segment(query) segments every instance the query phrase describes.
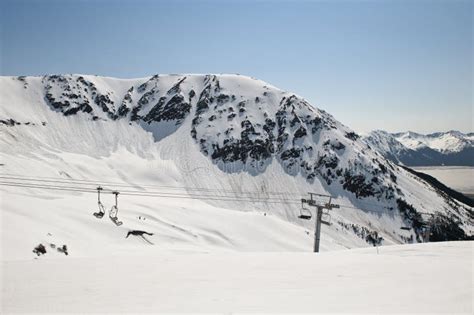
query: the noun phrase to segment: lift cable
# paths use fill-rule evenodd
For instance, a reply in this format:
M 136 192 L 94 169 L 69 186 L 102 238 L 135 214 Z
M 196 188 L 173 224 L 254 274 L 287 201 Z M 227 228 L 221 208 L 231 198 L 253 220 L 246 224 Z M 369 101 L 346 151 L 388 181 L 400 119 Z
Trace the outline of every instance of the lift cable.
M 207 194 L 199 193 L 198 195 L 190 193 L 182 192 L 151 191 L 147 190 L 120 190 L 123 195 L 169 198 L 181 198 L 220 201 L 240 201 L 269 203 L 286 204 L 301 204 L 294 199 L 271 197 L 267 197 L 261 196 L 268 193 L 289 195 L 295 193 L 283 192 L 278 193 L 276 192 L 239 192 L 222 190 L 186 187 L 159 185 L 136 185 L 116 184 L 113 186 L 133 187 L 131 188 L 144 187 L 166 187 L 174 189 L 196 190 L 196 194 L 201 190 L 212 194 Z M 0 175 L 0 186 L 13 186 L 18 187 L 51 189 L 60 188 L 56 190 L 79 192 L 96 192 L 96 186 L 107 182 L 92 181 L 84 180 L 72 180 L 64 179 L 48 180 L 40 179 L 40 177 L 32 177 L 4 176 Z M 386 211 L 371 210 L 353 206 L 341 204 L 341 207 L 378 213 L 385 213 Z M 379 207 L 382 205 L 359 200 L 359 203 Z M 61 186 L 57 185 L 38 184 L 34 182 L 44 182 L 61 184 Z M 23 182 L 1 181 L 3 179 L 19 180 Z M 118 189 L 105 189 L 106 192 L 111 192 Z M 74 186 L 62 186 L 62 184 L 69 184 Z M 94 188 L 82 187 L 80 186 L 94 186 Z M 232 196 L 226 195 L 225 192 L 232 193 Z M 238 196 L 247 194 L 251 196 Z M 332 200 L 340 200 L 340 198 L 335 198 Z M 34 183 L 27 183 L 31 181 Z
M 258 202 L 265 203 L 284 204 L 288 205 L 292 204 L 299 205 L 299 203 L 292 200 L 272 200 L 252 198 L 231 198 L 227 197 L 211 196 L 207 197 L 202 195 L 174 194 L 150 193 L 133 192 L 129 191 L 130 192 L 121 192 L 122 195 L 132 196 L 147 197 L 169 198 L 182 199 L 192 199 L 208 201 L 230 201 L 237 202 L 235 201 L 246 202 Z M 31 184 L 8 182 L 0 182 L 0 186 L 20 187 L 25 188 L 41 189 L 54 190 L 74 192 L 91 193 L 95 193 L 98 191 L 96 189 L 92 189 L 69 187 L 63 187 L 47 185 Z M 109 189 L 105 189 L 102 191 L 111 193 L 114 191 Z
M 154 188 L 161 188 L 181 190 L 192 191 L 206 191 L 213 192 L 217 191 L 226 193 L 241 194 L 258 194 L 281 195 L 288 195 L 292 193 L 288 192 L 267 191 L 257 192 L 247 192 L 243 191 L 241 192 L 237 192 L 233 190 L 217 189 L 208 188 L 192 187 L 181 186 L 163 185 L 143 185 L 139 184 L 129 185 L 123 183 L 115 182 L 94 181 L 88 180 L 74 179 L 70 179 L 47 177 L 30 177 L 15 175 L 0 175 L 0 179 L 18 180 L 25 181 L 49 182 L 54 183 L 66 183 L 81 184 L 87 186 L 97 186 L 98 184 L 114 186 L 115 187 L 120 187 L 143 188 L 147 187 Z
M 185 190 L 186 192 L 194 190 L 199 192 L 203 191 L 213 193 L 219 193 L 224 195 L 228 193 L 233 195 L 232 197 L 239 195 L 255 195 L 257 199 L 262 198 L 262 195 L 270 194 L 275 195 L 294 195 L 294 192 L 278 192 L 274 191 L 262 192 L 238 191 L 219 189 L 203 188 L 180 186 L 154 185 L 143 185 L 139 184 L 129 185 L 121 183 L 123 184 L 109 184 L 113 187 L 128 187 L 137 189 L 144 187 L 159 187 L 172 189 Z M 0 179 L 10 179 L 26 181 L 33 181 L 57 183 L 64 183 L 76 185 L 93 186 L 102 185 L 112 183 L 118 183 L 116 182 L 105 182 L 85 180 L 66 179 L 45 180 L 41 178 L 53 178 L 51 177 L 16 177 L 19 175 L 13 176 L 4 176 L 0 175 Z M 366 205 L 380 207 L 380 204 L 366 201 L 358 200 L 358 202 Z M 144 189 L 138 191 L 148 193 L 153 193 L 155 192 Z M 361 209 L 352 206 L 347 206 L 347 208 Z M 335 200 L 344 200 L 340 198 L 332 198 Z M 163 193 L 163 191 L 158 191 L 158 193 Z M 267 197 L 264 199 L 271 198 L 272 197 Z M 74 183 L 76 181 L 79 183 Z M 278 198 L 279 201 L 281 198 Z
M 134 195 L 139 194 L 148 195 L 152 194 L 167 195 L 188 196 L 209 197 L 214 197 L 233 198 L 247 199 L 251 201 L 254 200 L 279 201 L 293 201 L 293 199 L 257 196 L 258 197 L 247 196 L 239 197 L 237 193 L 233 196 L 229 196 L 227 195 L 221 196 L 214 194 L 196 194 L 180 192 L 153 191 L 123 190 L 121 190 L 121 193 L 126 194 L 132 194 Z M 0 178 L 0 182 L 6 184 L 25 185 L 37 187 L 49 187 L 51 188 L 58 187 L 70 189 L 84 189 L 89 191 L 91 190 L 95 191 L 97 189 L 93 188 L 74 186 L 68 186 L 47 184 L 43 184 L 23 182 L 7 181 L 2 181 Z M 106 187 L 105 192 L 111 192 L 117 189 L 107 189 Z

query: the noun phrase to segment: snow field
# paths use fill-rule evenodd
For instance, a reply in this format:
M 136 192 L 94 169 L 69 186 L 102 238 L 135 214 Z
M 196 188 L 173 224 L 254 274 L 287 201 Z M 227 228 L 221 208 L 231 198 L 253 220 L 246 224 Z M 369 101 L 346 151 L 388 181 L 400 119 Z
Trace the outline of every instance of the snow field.
M 473 308 L 472 262 L 474 242 L 451 242 L 380 247 L 378 255 L 375 248 L 339 251 L 319 254 L 278 252 L 270 253 L 220 253 L 165 251 L 151 255 L 116 255 L 107 257 L 61 258 L 3 262 L 2 312 L 10 313 L 19 312 L 139 313 L 152 312 L 289 312 L 333 313 L 338 312 L 363 313 L 427 313 L 472 314 Z

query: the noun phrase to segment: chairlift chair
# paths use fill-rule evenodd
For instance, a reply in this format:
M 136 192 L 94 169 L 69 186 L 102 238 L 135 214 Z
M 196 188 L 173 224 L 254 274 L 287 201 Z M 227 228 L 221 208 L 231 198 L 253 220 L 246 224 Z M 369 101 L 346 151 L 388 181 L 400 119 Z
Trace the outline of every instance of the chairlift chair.
M 116 191 L 111 192 L 115 195 L 115 206 L 114 204 L 109 212 L 109 216 L 113 223 L 119 226 L 123 224 L 123 222 L 119 221 L 117 216 L 118 212 L 118 197 L 119 193 L 120 192 Z
M 331 222 L 331 216 L 329 212 L 329 211 L 328 209 L 325 213 L 323 210 L 321 221 L 321 223 L 328 225 L 329 225 L 333 224 Z
M 98 197 L 98 207 L 99 211 L 98 212 L 94 212 L 93 215 L 99 219 L 100 219 L 104 216 L 105 212 L 105 208 L 103 204 L 101 203 L 100 196 L 100 192 L 104 189 L 100 186 L 95 189 L 97 189 Z
M 301 199 L 301 203 L 300 214 L 298 217 L 298 218 L 306 220 L 311 220 L 312 216 L 311 211 L 307 208 L 304 207 L 304 203 L 308 202 L 307 201 L 306 199 Z

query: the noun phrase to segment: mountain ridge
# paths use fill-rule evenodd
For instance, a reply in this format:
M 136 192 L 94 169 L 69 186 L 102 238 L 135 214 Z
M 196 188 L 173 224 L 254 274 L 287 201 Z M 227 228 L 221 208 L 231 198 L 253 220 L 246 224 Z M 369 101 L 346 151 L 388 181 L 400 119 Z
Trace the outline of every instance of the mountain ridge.
M 1 93 L 0 119 L 5 122 L 2 126 L 2 145 L 11 149 L 1 155 L 5 161 L 4 171 L 40 173 L 38 166 L 55 173 L 61 170 L 73 176 L 84 176 L 92 166 L 79 162 L 93 157 L 96 164 L 128 182 L 134 182 L 117 165 L 133 173 L 143 168 L 138 163 L 166 166 L 147 173 L 140 171 L 138 176 L 190 187 L 232 191 L 235 195 L 244 190 L 267 198 L 270 191 L 284 191 L 297 200 L 311 190 L 333 195 L 349 208 L 333 214 L 335 222 L 326 233 L 342 244 L 361 244 L 346 235 L 368 242 L 371 231 L 377 231 L 383 240 L 396 243 L 422 240 L 421 212 L 438 213 L 448 217 L 468 235 L 472 233 L 468 206 L 439 194 L 426 182 L 389 161 L 365 142 L 359 135 L 323 110 L 318 109 L 296 95 L 276 88 L 266 82 L 239 75 L 157 75 L 146 78 L 129 80 L 87 76 L 54 75 L 41 77 L 0 77 Z M 258 211 L 266 209 L 281 219 L 303 227 L 308 225 L 298 220 L 299 206 L 284 204 L 277 207 L 271 205 L 239 202 L 229 205 L 213 199 L 205 203 L 224 209 Z M 113 158 L 119 153 L 137 165 Z M 400 231 L 400 226 L 409 226 L 409 230 Z M 41 157 L 38 162 L 27 156 Z M 80 160 L 71 159 L 71 155 L 80 156 Z M 25 164 L 19 168 L 20 161 Z
M 440 166 L 444 165 L 451 166 L 474 166 L 474 140 L 471 133 L 464 133 L 452 130 L 445 132 L 438 132 L 425 135 L 409 131 L 407 132 L 391 133 L 379 130 L 376 130 L 364 136 L 365 141 L 393 162 L 409 166 Z

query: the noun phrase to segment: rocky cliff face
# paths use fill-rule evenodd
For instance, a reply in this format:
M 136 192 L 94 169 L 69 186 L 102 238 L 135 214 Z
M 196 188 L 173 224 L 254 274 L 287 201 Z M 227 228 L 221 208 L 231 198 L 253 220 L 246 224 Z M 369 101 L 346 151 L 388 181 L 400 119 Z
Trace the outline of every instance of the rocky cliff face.
M 188 116 L 192 115 L 190 135 L 200 147 L 201 152 L 221 168 L 231 172 L 246 171 L 255 174 L 262 172 L 272 159 L 277 160 L 288 174 L 295 176 L 303 176 L 307 181 L 322 180 L 329 186 L 340 187 L 358 198 L 370 197 L 394 199 L 396 190 L 395 166 L 373 151 L 353 131 L 339 123 L 329 114 L 313 107 L 305 100 L 295 95 L 268 86 L 260 81 L 240 76 L 237 81 L 250 81 L 252 90 L 242 93 L 236 88 L 232 78 L 209 75 L 198 77 L 177 76 L 169 86 L 160 82 L 160 76 L 156 75 L 137 87 L 131 85 L 123 96 L 112 90 L 98 89 L 96 85 L 82 76 L 49 76 L 42 78 L 46 101 L 51 107 L 67 116 L 81 112 L 88 115 L 93 119 L 125 119 L 144 125 L 155 125 L 165 122 L 172 123 L 174 128 L 178 128 Z M 157 134 L 157 139 L 163 138 L 161 134 Z

